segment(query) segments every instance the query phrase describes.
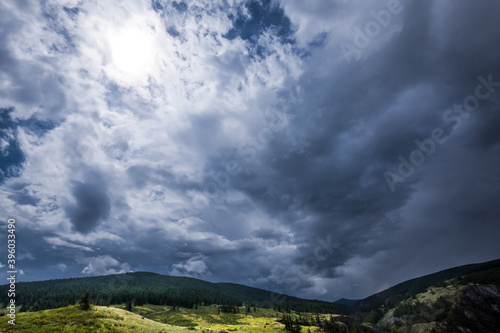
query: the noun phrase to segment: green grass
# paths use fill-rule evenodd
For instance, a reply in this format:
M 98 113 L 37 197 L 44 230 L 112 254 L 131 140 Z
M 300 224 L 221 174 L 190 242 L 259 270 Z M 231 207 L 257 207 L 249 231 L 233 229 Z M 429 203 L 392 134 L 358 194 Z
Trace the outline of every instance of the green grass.
M 429 303 L 430 304 L 434 303 L 442 296 L 450 298 L 455 297 L 468 285 L 460 285 L 452 284 L 451 281 L 446 281 L 446 286 L 442 287 L 430 287 L 424 292 L 416 295 L 416 299 L 420 300 L 420 301 Z
M 411 311 L 399 316 L 394 314 L 397 312 L 395 308 L 388 309 L 381 320 L 377 324 L 381 327 L 385 327 L 392 332 L 407 332 L 411 333 L 416 332 L 430 332 L 436 327 L 436 321 L 440 321 L 443 319 L 438 319 L 441 313 L 446 315 L 447 310 L 443 308 L 444 305 L 440 299 L 444 299 L 452 303 L 458 302 L 460 293 L 468 284 L 459 284 L 455 278 L 442 282 L 439 286 L 431 286 L 424 291 L 402 301 L 398 306 L 404 304 L 416 307 Z M 416 323 L 412 320 L 417 314 L 415 310 L 418 308 L 426 313 L 428 321 Z M 400 321 L 400 326 L 393 324 L 387 324 L 388 320 L 394 317 Z
M 200 306 L 196 309 L 179 308 L 177 311 L 171 311 L 171 307 L 150 305 L 143 306 L 135 306 L 133 310 L 134 312 L 153 320 L 174 325 L 189 327 L 193 327 L 203 325 L 215 324 L 228 325 L 240 325 L 245 323 L 241 320 L 247 317 L 261 317 L 278 319 L 278 312 L 268 309 L 261 309 L 257 312 L 253 312 L 247 315 L 245 313 L 245 308 L 241 307 L 240 312 L 235 314 L 231 313 L 219 313 L 216 305 L 206 306 Z M 120 308 L 124 308 L 124 306 L 117 306 Z
M 185 327 L 189 329 L 204 332 L 230 332 L 234 331 L 243 332 L 284 332 L 284 325 L 278 322 L 282 314 L 270 309 L 258 308 L 247 315 L 244 307 L 240 307 L 240 313 L 218 313 L 218 306 L 214 305 L 206 306 L 199 306 L 195 309 L 180 308 L 173 312 L 169 306 L 160 306 L 147 304 L 143 306 L 134 306 L 133 311 L 138 314 L 145 317 L 162 323 L 166 323 Z M 317 331 L 317 327 L 309 327 L 313 333 Z M 125 308 L 124 304 L 115 306 L 119 308 Z M 320 317 L 326 317 L 330 315 L 323 315 Z M 307 333 L 307 328 L 303 331 Z
M 113 332 L 188 332 L 188 329 L 160 323 L 144 318 L 137 314 L 132 313 L 116 308 L 110 307 L 92 306 L 91 311 L 82 311 L 77 305 L 62 308 L 16 314 L 16 325 L 14 326 L 8 323 L 9 316 L 0 316 L 0 332 L 7 332 L 39 333 L 78 332 L 94 332 L 98 333 Z
M 93 305 L 90 311 L 83 311 L 77 305 L 61 308 L 34 312 L 16 313 L 16 326 L 8 324 L 9 316 L 0 316 L 0 332 L 23 332 L 27 333 L 34 332 L 94 332 L 98 333 L 115 332 L 207 332 L 219 333 L 224 332 L 284 332 L 284 325 L 278 321 L 284 315 L 271 309 L 258 308 L 247 315 L 244 307 L 240 307 L 240 313 L 218 313 L 217 305 L 201 306 L 196 309 L 181 308 L 172 312 L 171 307 L 154 305 L 134 306 L 132 312 L 124 311 L 125 304 L 108 307 Z M 302 332 L 320 332 L 320 328 L 313 326 L 303 326 Z M 302 313 L 302 317 L 314 317 L 316 314 Z M 330 314 L 319 314 L 322 319 L 330 318 Z M 291 317 L 298 317 L 298 314 L 291 312 Z

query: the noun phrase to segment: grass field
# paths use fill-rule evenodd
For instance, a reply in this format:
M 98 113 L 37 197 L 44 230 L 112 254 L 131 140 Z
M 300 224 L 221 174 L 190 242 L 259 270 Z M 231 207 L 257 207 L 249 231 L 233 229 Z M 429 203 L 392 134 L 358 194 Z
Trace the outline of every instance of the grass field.
M 284 332 L 284 325 L 278 321 L 283 314 L 270 309 L 258 308 L 247 315 L 244 307 L 240 307 L 240 313 L 219 313 L 216 305 L 206 306 L 200 306 L 196 309 L 181 308 L 172 312 L 171 307 L 154 305 L 134 306 L 132 312 L 124 310 L 125 304 L 107 307 L 103 306 L 92 306 L 91 311 L 83 311 L 77 305 L 56 309 L 16 314 L 16 325 L 14 326 L 8 323 L 9 317 L 4 315 L 0 316 L 0 332 L 86 332 L 102 333 L 107 332 L 214 332 L 224 333 L 235 332 Z M 303 326 L 302 333 L 322 331 L 316 326 Z M 312 318 L 316 314 L 302 313 L 302 317 Z M 329 318 L 330 314 L 320 314 L 321 319 Z M 291 313 L 292 317 L 298 317 L 298 314 Z
M 159 323 L 154 321 L 124 310 L 112 307 L 92 306 L 92 309 L 88 311 L 81 311 L 77 305 L 68 307 L 25 313 L 18 313 L 16 316 L 15 326 L 8 323 L 9 317 L 5 316 L 0 316 L 0 332 L 15 332 L 32 333 L 45 332 L 94 332 L 98 333 L 111 332 L 188 332 L 188 328 Z
M 246 308 L 243 307 L 239 308 L 240 313 L 219 313 L 216 305 L 206 306 L 200 306 L 196 309 L 191 309 L 181 308 L 175 311 L 171 311 L 171 307 L 151 305 L 135 306 L 133 312 L 150 319 L 163 323 L 185 327 L 192 330 L 208 332 L 284 332 L 284 326 L 278 320 L 284 315 L 271 309 L 258 308 L 250 313 L 246 314 Z M 316 332 L 319 328 L 312 326 L 302 328 L 305 333 L 309 328 L 311 332 Z M 313 317 L 313 314 L 302 313 L 302 317 Z M 326 318 L 330 315 L 322 314 L 320 318 Z M 116 307 L 123 309 L 125 305 L 120 305 Z M 291 315 L 298 317 L 297 313 Z

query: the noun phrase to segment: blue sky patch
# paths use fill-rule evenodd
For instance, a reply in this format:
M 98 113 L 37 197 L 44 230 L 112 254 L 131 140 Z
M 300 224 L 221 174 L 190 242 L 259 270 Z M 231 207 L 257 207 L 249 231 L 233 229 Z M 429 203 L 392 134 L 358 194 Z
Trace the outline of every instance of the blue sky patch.
M 35 116 L 29 118 L 24 120 L 13 120 L 10 114 L 14 111 L 14 107 L 0 109 L 0 183 L 3 183 L 6 178 L 19 176 L 25 157 L 17 139 L 17 130 L 20 126 L 26 131 L 31 133 L 40 138 L 44 136 L 49 131 L 56 127 L 55 123 L 51 121 L 39 119 Z
M 174 1 L 173 0 L 172 5 L 177 11 L 178 11 L 182 13 L 186 11 L 188 7 L 186 3 L 181 1 L 180 2 Z
M 167 30 L 168 34 L 172 36 L 173 37 L 178 37 L 180 34 L 178 30 L 177 30 L 175 26 L 171 26 L 167 28 Z
M 25 120 L 21 120 L 18 122 L 19 126 L 24 128 L 28 130 L 35 135 L 40 138 L 44 136 L 47 132 L 57 127 L 57 125 L 54 121 L 40 119 L 36 117 L 31 117 Z
M 276 35 L 280 38 L 282 42 L 291 43 L 293 42 L 292 33 L 293 33 L 290 20 L 285 14 L 283 9 L 269 0 L 264 0 L 260 1 L 256 0 L 250 0 L 245 6 L 251 18 L 246 17 L 241 9 L 237 17 L 228 17 L 233 20 L 233 27 L 223 37 L 232 40 L 238 37 L 242 38 L 244 40 L 255 40 L 265 31 L 271 29 L 275 31 Z
M 63 7 L 64 10 L 69 16 L 74 17 L 80 12 L 80 9 L 77 7 L 73 7 L 71 8 L 67 7 Z
M 18 176 L 22 164 L 25 158 L 17 140 L 17 124 L 12 119 L 10 113 L 15 109 L 11 108 L 0 108 L 0 140 L 1 144 L 0 153 L 0 184 L 4 182 L 6 178 Z
M 39 198 L 32 196 L 26 189 L 22 189 L 24 190 L 17 191 L 14 193 L 9 195 L 8 197 L 12 200 L 21 205 L 27 205 L 36 206 L 40 200 Z
M 152 8 L 157 12 L 163 11 L 164 8 L 160 1 L 156 0 L 152 0 L 154 1 L 151 1 Z
M 62 37 L 61 40 L 51 46 L 51 50 L 62 53 L 71 53 L 76 47 L 73 37 L 67 28 L 63 25 L 62 20 L 58 17 L 61 13 L 53 6 L 45 5 L 41 8 L 43 8 L 43 15 L 46 20 L 47 28 L 53 31 Z M 65 13 L 70 17 L 74 19 L 79 12 L 79 9 L 76 7 L 73 8 L 63 7 Z

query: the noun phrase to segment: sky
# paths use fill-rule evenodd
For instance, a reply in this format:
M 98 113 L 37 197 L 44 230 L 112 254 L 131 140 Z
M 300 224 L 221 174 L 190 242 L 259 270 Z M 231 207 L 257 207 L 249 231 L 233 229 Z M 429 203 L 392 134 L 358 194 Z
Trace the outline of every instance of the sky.
M 7 219 L 16 219 L 17 281 L 28 281 L 142 271 L 193 277 L 215 282 L 234 282 L 301 297 L 333 301 L 340 298 L 363 298 L 405 280 L 455 266 L 500 258 L 500 130 L 500 57 L 499 1 L 451 0 L 429 1 L 393 0 L 236 0 L 148 1 L 8 0 L 0 2 L 0 143 L 1 279 L 7 276 Z

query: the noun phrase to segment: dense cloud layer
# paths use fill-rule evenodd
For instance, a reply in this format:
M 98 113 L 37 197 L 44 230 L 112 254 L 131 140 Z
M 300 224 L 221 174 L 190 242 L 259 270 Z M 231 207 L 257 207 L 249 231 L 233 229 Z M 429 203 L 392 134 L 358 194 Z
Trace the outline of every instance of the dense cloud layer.
M 246 284 L 309 298 L 331 299 L 363 297 L 403 280 L 457 265 L 500 258 L 499 235 L 500 159 L 500 64 L 496 47 L 500 41 L 500 31 L 496 27 L 500 5 L 492 1 L 331 1 L 244 1 L 92 1 L 53 0 L 47 1 L 8 1 L 0 4 L 0 117 L 0 206 L 6 217 L 16 217 L 23 279 L 28 280 L 143 270 Z

